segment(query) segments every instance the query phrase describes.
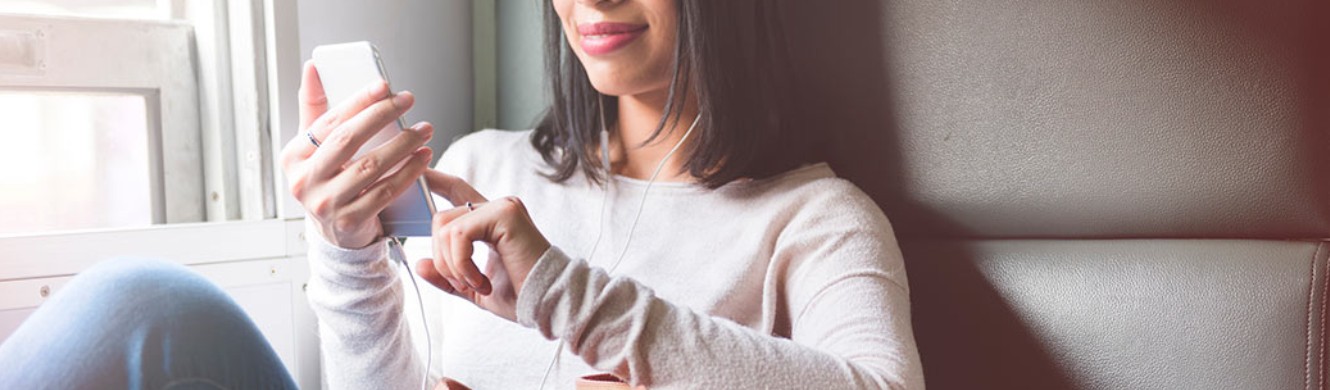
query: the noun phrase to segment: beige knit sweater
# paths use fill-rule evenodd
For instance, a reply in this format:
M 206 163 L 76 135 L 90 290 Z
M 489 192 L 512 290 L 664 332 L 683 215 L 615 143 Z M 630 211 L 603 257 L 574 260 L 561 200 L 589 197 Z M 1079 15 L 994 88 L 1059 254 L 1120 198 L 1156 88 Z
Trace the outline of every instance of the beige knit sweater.
M 626 367 L 630 381 L 656 388 L 923 388 L 923 374 L 912 333 L 905 268 L 888 220 L 866 195 L 822 164 L 807 166 L 766 180 L 739 180 L 714 190 L 686 183 L 654 183 L 626 254 L 613 274 L 606 273 L 623 249 L 646 182 L 615 176 L 608 187 L 595 186 L 579 175 L 561 185 L 538 175 L 545 166 L 529 142 L 530 132 L 481 131 L 455 142 L 435 168 L 463 178 L 489 198 L 517 195 L 526 203 L 535 223 L 555 247 L 541 257 L 519 294 L 516 325 L 422 283 L 428 324 L 434 337 L 432 377 L 448 376 L 477 389 L 536 389 L 555 354 L 558 338 L 566 341 L 545 388 L 568 388 L 580 376 Z M 310 230 L 310 302 L 319 320 L 325 384 L 332 389 L 418 388 L 425 369 L 425 343 L 415 298 L 400 266 L 388 262 L 383 242 L 360 250 L 345 250 L 329 244 Z M 407 259 L 429 257 L 430 240 L 417 237 L 406 244 Z M 604 230 L 593 258 L 588 257 L 602 225 Z M 487 255 L 482 251 L 475 256 L 483 271 Z M 607 201 L 604 221 L 598 221 L 603 199 Z

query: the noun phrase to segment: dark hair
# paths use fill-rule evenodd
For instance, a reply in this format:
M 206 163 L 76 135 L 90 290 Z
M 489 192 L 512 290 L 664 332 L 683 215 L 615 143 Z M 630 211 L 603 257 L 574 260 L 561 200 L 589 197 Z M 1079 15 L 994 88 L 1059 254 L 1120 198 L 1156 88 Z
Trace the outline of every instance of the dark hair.
M 799 128 L 793 76 L 777 0 L 676 0 L 679 15 L 674 64 L 667 106 L 655 132 L 646 142 L 655 141 L 664 130 L 681 121 L 690 125 L 692 118 L 680 118 L 687 94 L 696 93 L 701 117 L 690 148 L 684 151 L 686 171 L 712 189 L 743 176 L 758 179 L 784 172 L 812 161 L 815 148 L 808 130 Z M 579 168 L 595 183 L 603 179 L 599 154 L 600 104 L 604 104 L 605 120 L 612 124 L 618 120 L 617 99 L 602 97 L 592 85 L 579 58 L 571 51 L 558 16 L 549 1 L 545 1 L 545 62 L 553 102 L 535 129 L 531 143 L 554 170 L 545 175 L 558 183 L 572 177 Z

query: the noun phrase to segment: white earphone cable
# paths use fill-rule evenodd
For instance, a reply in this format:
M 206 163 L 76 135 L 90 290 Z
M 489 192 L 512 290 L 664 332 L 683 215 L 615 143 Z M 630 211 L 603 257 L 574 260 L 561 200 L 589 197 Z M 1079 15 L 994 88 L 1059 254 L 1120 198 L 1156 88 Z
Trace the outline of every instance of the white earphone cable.
M 651 188 L 666 164 L 687 140 L 700 121 L 700 113 L 694 120 L 681 138 L 658 163 L 654 171 L 648 180 L 639 201 L 639 206 L 635 212 L 634 218 L 630 224 L 623 248 L 616 257 L 615 263 L 607 270 L 607 274 L 612 274 L 620 264 L 630 247 L 634 232 L 644 208 L 647 197 Z M 609 191 L 609 186 L 612 181 L 610 169 L 608 146 L 608 134 L 607 130 L 602 130 L 601 137 L 603 159 L 606 172 L 606 189 L 602 197 L 601 217 L 597 220 L 601 226 L 591 250 L 591 255 L 587 256 L 588 262 L 597 250 L 604 228 L 604 215 L 607 195 Z M 561 338 L 555 352 L 540 381 L 539 390 L 543 390 L 547 380 L 564 347 L 565 343 Z M 604 123 L 602 110 L 602 124 Z
M 405 258 L 405 254 L 402 248 L 402 242 L 395 238 L 389 237 L 389 258 L 402 265 L 406 272 L 416 295 L 421 316 L 422 327 L 426 340 L 426 354 L 427 360 L 422 379 L 421 390 L 429 390 L 429 371 L 432 364 L 432 338 L 429 331 L 429 327 L 423 301 L 423 297 L 414 276 L 414 273 Z

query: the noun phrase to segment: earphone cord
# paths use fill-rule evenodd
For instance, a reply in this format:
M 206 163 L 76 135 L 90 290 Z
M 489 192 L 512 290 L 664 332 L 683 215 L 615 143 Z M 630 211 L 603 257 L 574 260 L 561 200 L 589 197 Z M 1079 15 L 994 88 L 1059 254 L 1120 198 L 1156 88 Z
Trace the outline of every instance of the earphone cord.
M 661 160 L 650 177 L 640 199 L 639 204 L 629 228 L 625 243 L 612 266 L 608 269 L 607 274 L 612 274 L 620 264 L 630 247 L 634 232 L 644 208 L 647 197 L 652 186 L 668 161 L 681 147 L 689 137 L 700 121 L 700 113 L 681 138 Z M 539 390 L 543 390 L 548 377 L 559 357 L 565 344 L 561 338 L 555 352 L 541 379 Z M 608 135 L 607 131 L 602 131 L 601 135 L 602 149 L 607 173 L 606 194 L 609 190 L 609 180 Z M 602 195 L 601 217 L 597 220 L 602 224 L 599 231 L 603 232 L 603 222 L 607 195 Z M 594 255 L 601 237 L 599 232 L 591 251 L 591 255 Z M 590 260 L 591 256 L 586 257 Z
M 425 310 L 423 302 L 423 298 L 410 266 L 406 261 L 404 252 L 401 246 L 403 242 L 399 242 L 397 238 L 389 238 L 389 257 L 404 267 L 407 273 L 406 277 L 410 280 L 418 301 L 418 305 L 421 315 L 422 328 L 426 338 L 427 352 L 426 350 L 427 359 L 421 385 L 422 390 L 429 390 L 429 371 L 432 364 L 432 342 Z

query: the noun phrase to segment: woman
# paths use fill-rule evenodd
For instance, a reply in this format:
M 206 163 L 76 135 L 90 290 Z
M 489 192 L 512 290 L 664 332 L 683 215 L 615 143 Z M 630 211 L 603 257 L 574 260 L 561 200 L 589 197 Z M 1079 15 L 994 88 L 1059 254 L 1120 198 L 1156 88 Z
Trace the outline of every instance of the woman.
M 324 147 L 297 138 L 284 153 L 294 192 L 310 211 L 310 230 L 320 233 L 311 249 L 311 302 L 320 319 L 328 383 L 337 388 L 394 383 L 398 388 L 416 384 L 427 359 L 412 353 L 413 337 L 403 317 L 383 315 L 404 312 L 402 288 L 391 272 L 375 216 L 395 193 L 423 172 L 433 190 L 460 206 L 437 214 L 430 257 L 417 263 L 416 273 L 435 286 L 475 304 L 429 303 L 427 320 L 441 336 L 433 375 L 450 377 L 476 388 L 539 388 L 546 379 L 564 389 L 578 376 L 601 372 L 651 387 L 742 388 L 902 387 L 919 384 L 923 377 L 911 335 L 905 271 L 888 223 L 869 198 L 821 164 L 808 164 L 813 153 L 805 148 L 816 129 L 795 128 L 786 114 L 794 111 L 775 4 L 763 1 L 659 0 L 587 1 L 553 0 L 547 11 L 548 74 L 554 95 L 552 107 L 534 132 L 481 132 L 455 142 L 435 170 L 425 170 L 429 125 L 423 123 L 363 160 L 348 161 L 361 140 L 409 107 L 409 94 L 368 104 L 387 95 L 381 87 L 340 113 L 326 114 L 314 68 L 305 69 L 305 127 Z M 493 247 L 483 273 L 472 261 L 473 240 Z M 375 185 L 383 168 L 405 159 L 408 167 Z M 369 126 L 333 126 L 336 118 L 365 119 Z M 602 162 L 602 145 L 608 145 L 609 167 Z M 507 195 L 491 202 L 479 194 Z
M 301 97 L 303 134 L 286 145 L 281 158 L 294 194 L 307 209 L 311 268 L 310 301 L 319 319 L 326 385 L 332 388 L 411 388 L 446 377 L 475 388 L 568 388 L 580 376 L 606 372 L 635 385 L 664 388 L 855 388 L 922 387 L 922 371 L 911 331 L 905 268 L 888 222 L 868 197 L 815 159 L 817 128 L 792 120 L 796 106 L 775 3 L 759 0 L 552 0 L 547 7 L 547 67 L 554 103 L 536 130 L 524 132 L 485 131 L 462 138 L 450 147 L 434 170 L 428 169 L 430 124 L 416 125 L 359 159 L 350 159 L 365 139 L 414 104 L 411 93 L 389 94 L 385 85 L 371 86 L 350 103 L 329 108 L 314 67 L 306 65 Z M 425 290 L 425 321 L 435 342 L 431 347 L 402 314 L 412 312 L 388 254 L 400 254 L 383 235 L 376 214 L 423 173 L 432 191 L 458 206 L 436 213 L 431 240 L 414 240 L 407 250 L 428 256 L 414 265 L 419 277 L 453 298 Z M 472 261 L 475 241 L 489 254 Z

